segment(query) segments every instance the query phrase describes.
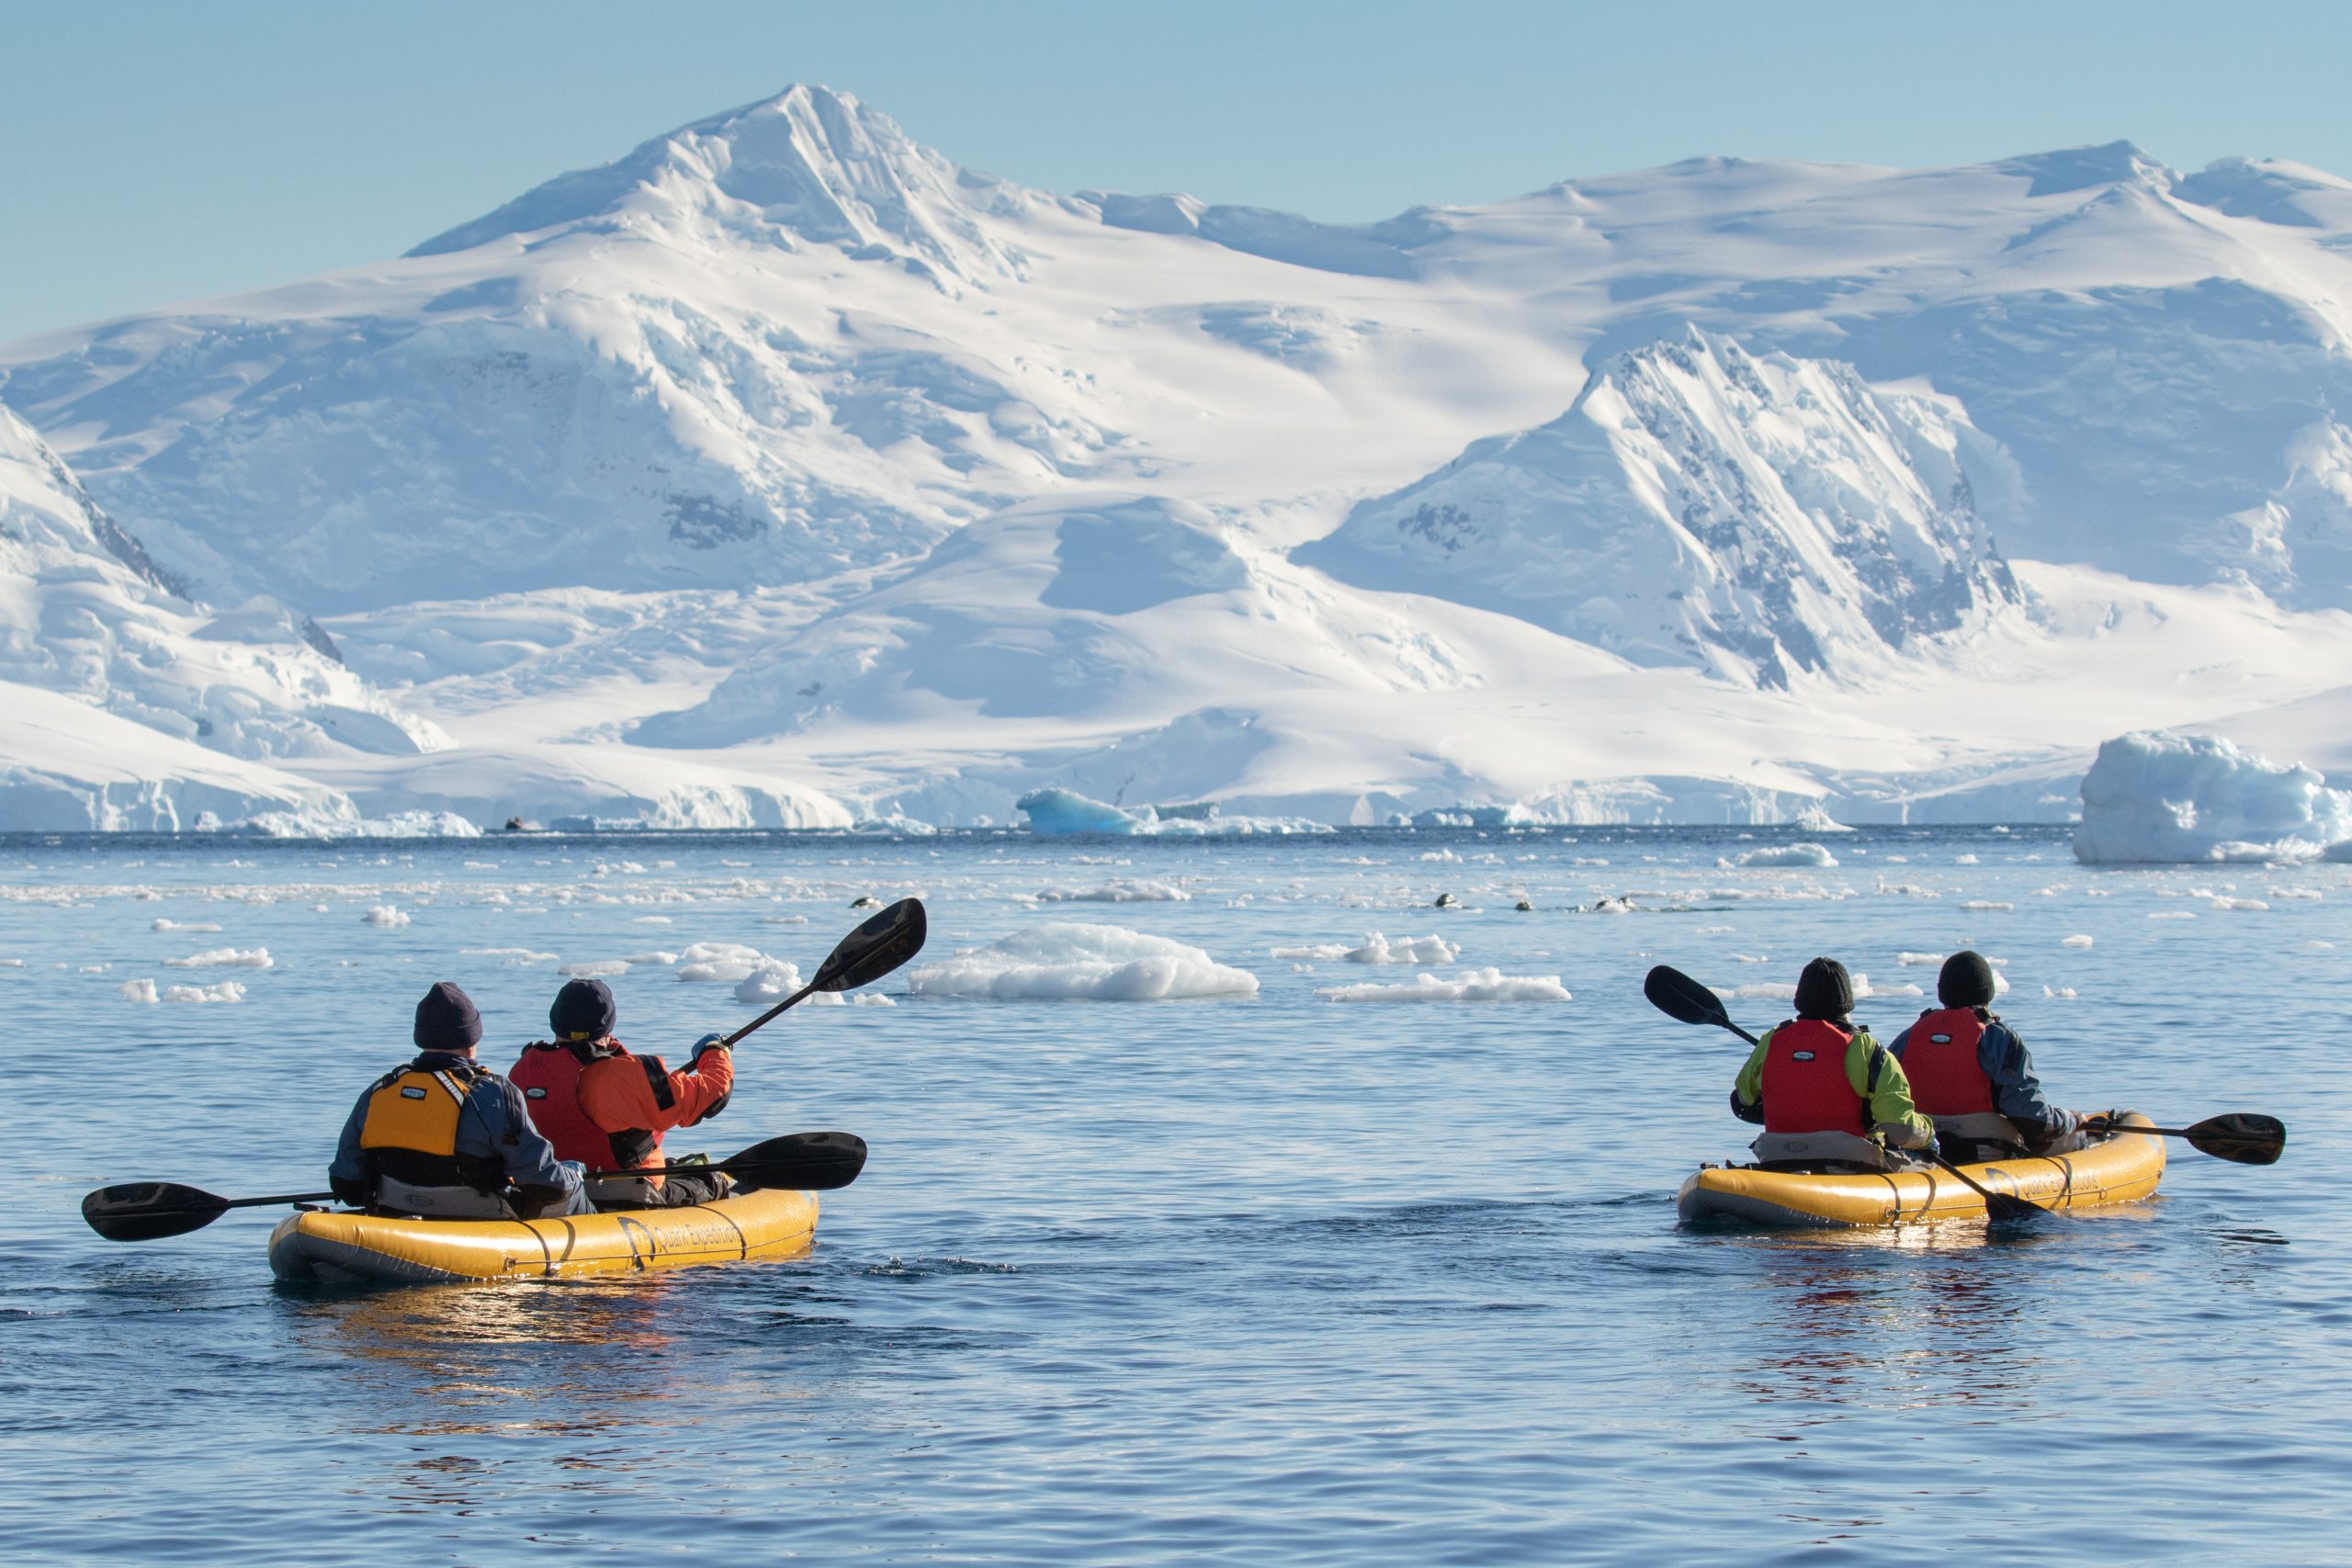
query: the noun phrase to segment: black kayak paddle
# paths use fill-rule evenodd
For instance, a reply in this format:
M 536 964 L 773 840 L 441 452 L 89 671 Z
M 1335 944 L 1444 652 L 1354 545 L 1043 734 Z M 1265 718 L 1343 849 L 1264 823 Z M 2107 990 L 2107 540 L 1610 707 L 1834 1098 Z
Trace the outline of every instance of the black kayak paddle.
M 1731 1020 L 1714 990 L 1669 966 L 1658 965 L 1650 970 L 1644 982 L 1645 996 L 1660 1010 L 1682 1022 L 1710 1024 L 1725 1029 L 1754 1045 L 1759 1041 Z M 1997 1221 L 2018 1220 L 2059 1213 L 2026 1200 L 1989 1190 L 1936 1152 L 1931 1144 L 1925 1153 L 1927 1158 L 1975 1193 L 1985 1204 L 1988 1218 Z
M 639 1175 L 724 1172 L 735 1178 L 739 1190 L 832 1190 L 851 1185 L 861 1172 L 868 1152 L 864 1139 L 842 1132 L 816 1132 L 784 1135 L 752 1145 L 722 1161 L 587 1172 L 585 1179 Z M 201 1229 L 232 1209 L 335 1201 L 333 1191 L 228 1199 L 189 1186 L 165 1182 L 134 1182 L 111 1186 L 90 1192 L 82 1201 L 83 1217 L 101 1236 L 122 1243 L 166 1238 Z
M 921 900 L 910 897 L 898 901 L 858 926 L 842 941 L 820 966 L 812 982 L 724 1038 L 729 1048 L 817 991 L 838 992 L 860 987 L 888 974 L 920 953 L 927 935 L 927 916 Z
M 2134 1134 L 2181 1138 L 2203 1154 L 2236 1163 L 2261 1167 L 2276 1163 L 2282 1154 L 2288 1133 L 2280 1120 L 2261 1113 L 2224 1113 L 2201 1121 L 2184 1130 L 2116 1122 L 2104 1116 L 2086 1118 L 2085 1127 L 2105 1134 Z

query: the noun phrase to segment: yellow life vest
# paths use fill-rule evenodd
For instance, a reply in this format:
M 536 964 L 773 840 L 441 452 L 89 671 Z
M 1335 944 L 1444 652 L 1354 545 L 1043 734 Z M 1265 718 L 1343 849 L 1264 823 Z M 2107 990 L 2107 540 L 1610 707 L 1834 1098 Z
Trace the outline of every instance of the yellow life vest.
M 458 1080 L 453 1073 L 411 1067 L 388 1077 L 371 1093 L 358 1139 L 362 1151 L 398 1150 L 447 1158 L 455 1156 L 458 1119 L 470 1085 Z

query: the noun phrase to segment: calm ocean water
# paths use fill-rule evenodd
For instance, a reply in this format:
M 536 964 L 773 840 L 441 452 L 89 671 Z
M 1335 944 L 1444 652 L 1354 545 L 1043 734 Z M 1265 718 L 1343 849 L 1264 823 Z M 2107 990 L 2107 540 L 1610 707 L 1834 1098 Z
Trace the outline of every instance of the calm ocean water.
M 1888 1560 L 1959 1547 L 2009 1562 L 2352 1560 L 2352 1240 L 2335 1191 L 2352 1107 L 2343 1062 L 2352 868 L 2086 871 L 2055 831 L 1873 830 L 1828 840 L 1837 867 L 1747 871 L 1718 863 L 1797 834 L 1596 829 L 1193 841 L 687 835 L 361 845 L 0 840 L 0 986 L 14 1042 L 15 1195 L 0 1221 L 0 1555 L 11 1562 L 490 1563 L 590 1557 L 989 1562 L 1496 1562 Z M 130 1247 L 96 1239 L 74 1207 L 91 1186 L 163 1177 L 235 1195 L 316 1188 L 337 1125 L 367 1078 L 404 1058 L 410 1008 L 432 979 L 458 978 L 483 1006 L 495 1066 L 540 1031 L 559 964 L 741 942 L 812 968 L 869 894 L 929 901 L 934 954 L 1073 918 L 1176 937 L 1261 978 L 1255 999 L 1099 1003 L 898 998 L 898 1007 L 802 1008 L 746 1044 L 735 1104 L 697 1143 L 721 1152 L 786 1131 L 838 1126 L 871 1141 L 866 1175 L 832 1195 L 806 1259 L 597 1284 L 318 1293 L 273 1287 L 263 1250 L 276 1211 L 239 1212 L 188 1237 Z M 2250 1170 L 2175 1149 L 2159 1201 L 2084 1220 L 1867 1236 L 1687 1232 L 1671 1203 L 1684 1173 L 1742 1145 L 1724 1102 L 1739 1043 L 1651 1012 L 1639 978 L 1668 961 L 1724 987 L 1788 982 L 1815 952 L 1837 953 L 1881 987 L 1933 986 L 1934 969 L 1899 961 L 1967 943 L 2007 962 L 2004 1001 L 2061 1104 L 2139 1107 L 2175 1125 L 2227 1109 L 2271 1111 L 2293 1129 L 2283 1163 Z M 1317 987 L 1408 981 L 1418 970 L 1270 956 L 1375 932 L 1458 942 L 1460 968 L 1561 976 L 1572 1002 L 1345 1004 Z M 614 979 L 628 1042 L 670 1054 L 755 1009 L 650 964 Z M 1034 904 L 1031 895 L 1121 880 L 1180 886 L 1183 902 Z M 245 987 L 234 1005 L 126 1000 L 140 981 Z M 168 965 L 220 947 L 268 950 L 270 968 Z M 1897 994 L 1857 1010 L 1888 1035 L 1924 1003 Z M 1732 1004 L 1752 1028 L 1784 1011 L 1762 997 Z M 1631 893 L 1633 913 L 1577 909 Z

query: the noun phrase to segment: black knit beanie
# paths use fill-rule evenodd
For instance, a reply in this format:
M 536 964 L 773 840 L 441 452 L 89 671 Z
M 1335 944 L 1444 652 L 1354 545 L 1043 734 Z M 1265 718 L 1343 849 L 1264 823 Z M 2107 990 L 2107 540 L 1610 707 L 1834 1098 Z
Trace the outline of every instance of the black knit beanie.
M 609 987 L 599 978 L 575 978 L 563 985 L 550 1007 L 549 1022 L 558 1041 L 579 1039 L 596 1040 L 609 1034 L 617 1021 L 616 1006 Z
M 1951 955 L 1940 968 L 1938 983 L 1938 997 L 1949 1009 L 1989 1006 L 1996 994 L 1996 982 L 1993 969 L 1985 957 L 1972 950 L 1963 950 Z
M 1841 962 L 1825 957 L 1815 957 L 1805 965 L 1796 987 L 1795 1005 L 1799 1019 L 1836 1021 L 1844 1019 L 1852 1010 L 1854 999 L 1850 976 Z
M 483 1032 L 480 1012 L 466 993 L 454 983 L 444 981 L 436 983 L 417 1004 L 413 1039 L 419 1050 L 459 1053 L 469 1052 L 480 1042 Z

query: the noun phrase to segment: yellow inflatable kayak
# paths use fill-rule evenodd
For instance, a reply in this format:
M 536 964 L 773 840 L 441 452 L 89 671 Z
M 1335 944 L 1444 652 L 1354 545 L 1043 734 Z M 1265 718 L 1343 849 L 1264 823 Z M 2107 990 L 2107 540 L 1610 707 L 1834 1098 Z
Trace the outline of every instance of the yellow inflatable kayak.
M 819 1203 L 811 1191 L 779 1189 L 743 1192 L 703 1205 L 528 1221 L 435 1221 L 387 1218 L 349 1212 L 310 1211 L 297 1213 L 275 1227 L 268 1248 L 272 1270 L 280 1280 L 334 1283 L 514 1280 L 616 1274 L 798 1254 L 811 1246 Z
M 1677 1204 L 1681 1220 L 1728 1219 L 1758 1225 L 1866 1227 L 1985 1219 L 1984 1201 L 1942 1169 L 1896 1173 L 1808 1174 L 1768 1171 L 1736 1166 L 1702 1168 L 1683 1182 Z M 2165 1166 L 2163 1138 L 2116 1133 L 2071 1156 L 1999 1160 L 1960 1168 L 1989 1190 L 2049 1209 L 2078 1209 L 2132 1201 L 2154 1193 Z M 2137 1111 L 2122 1117 L 2126 1125 L 2154 1125 Z

